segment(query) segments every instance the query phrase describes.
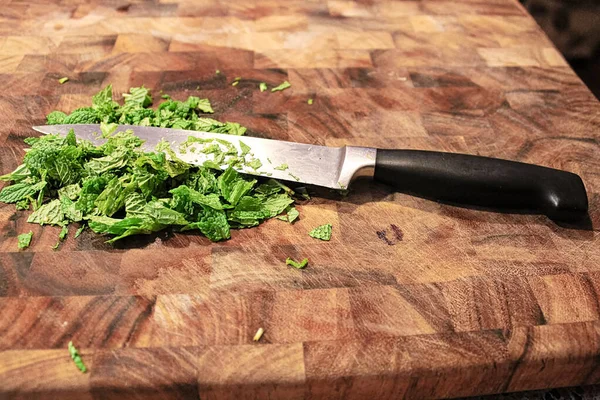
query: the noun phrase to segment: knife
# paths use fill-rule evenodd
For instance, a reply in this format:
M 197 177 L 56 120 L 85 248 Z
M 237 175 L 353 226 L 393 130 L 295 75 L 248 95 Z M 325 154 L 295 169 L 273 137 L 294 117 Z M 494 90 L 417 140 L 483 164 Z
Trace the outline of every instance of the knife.
M 252 156 L 260 160 L 263 165 L 255 170 L 249 167 L 241 166 L 236 168 L 239 172 L 255 175 L 266 175 L 281 180 L 294 181 L 336 189 L 346 189 L 357 171 L 366 168 L 373 168 L 373 180 L 390 185 L 398 191 L 443 202 L 466 206 L 476 206 L 504 210 L 545 214 L 553 220 L 570 222 L 579 220 L 587 215 L 588 201 L 584 184 L 578 175 L 565 171 L 524 163 L 464 154 L 402 149 L 377 149 L 365 147 L 346 146 L 337 148 L 275 140 L 175 129 L 126 125 L 119 125 L 117 131 L 132 130 L 134 134 L 144 140 L 143 149 L 150 151 L 163 139 L 168 141 L 178 157 L 190 164 L 201 165 L 210 157 L 206 154 L 180 151 L 179 146 L 190 137 L 209 139 L 219 139 L 229 142 L 241 151 L 240 142 L 250 147 Z M 37 132 L 66 135 L 72 128 L 77 137 L 100 144 L 104 141 L 99 138 L 100 125 L 50 125 L 33 127 Z

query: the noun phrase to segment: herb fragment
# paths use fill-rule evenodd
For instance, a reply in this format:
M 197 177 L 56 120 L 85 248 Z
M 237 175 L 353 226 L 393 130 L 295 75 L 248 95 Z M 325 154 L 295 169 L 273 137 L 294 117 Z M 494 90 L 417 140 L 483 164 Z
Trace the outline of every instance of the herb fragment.
M 259 85 L 259 88 L 260 92 L 263 92 L 267 90 L 268 88 L 266 83 L 265 82 L 261 82 Z
M 299 213 L 296 208 L 292 207 L 288 207 L 286 210 L 287 214 L 285 215 L 279 216 L 277 217 L 278 219 L 292 223 L 299 217 Z
M 329 241 L 331 239 L 332 229 L 332 225 L 330 224 L 325 224 L 320 226 L 319 226 L 309 232 L 309 236 L 318 239 L 325 241 Z
M 286 264 L 298 269 L 302 269 L 306 267 L 308 263 L 308 259 L 306 258 L 305 257 L 302 261 L 298 262 L 288 257 L 286 260 Z
M 313 103 L 313 99 L 311 98 L 310 97 L 307 101 L 308 105 L 312 105 Z
M 273 168 L 274 170 L 278 170 L 283 171 L 287 170 L 289 167 L 287 163 L 283 163 L 285 164 L 282 164 Z
M 18 235 L 18 248 L 21 249 L 25 249 L 29 247 L 32 239 L 33 233 L 31 230 L 29 233 L 26 233 Z
M 284 82 L 276 87 L 272 88 L 271 91 L 271 92 L 282 91 L 290 87 L 291 87 L 291 85 L 288 81 L 284 81 Z
M 88 370 L 84 364 L 78 351 L 74 346 L 72 341 L 68 342 L 68 347 L 69 353 L 72 359 L 79 370 L 83 373 L 84 373 Z
M 63 77 L 59 79 L 58 78 L 58 82 L 61 84 L 63 84 L 67 82 L 68 80 L 69 82 L 69 78 L 67 77 Z
M 74 236 L 74 238 L 75 238 L 79 237 L 81 233 L 85 230 L 86 226 L 87 225 L 83 225 L 79 228 L 78 228 Z

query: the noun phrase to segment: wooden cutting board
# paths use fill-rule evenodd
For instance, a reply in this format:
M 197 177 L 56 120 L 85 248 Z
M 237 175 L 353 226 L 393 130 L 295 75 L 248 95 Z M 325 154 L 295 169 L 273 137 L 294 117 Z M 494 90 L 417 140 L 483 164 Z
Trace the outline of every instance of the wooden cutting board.
M 0 205 L 0 398 L 176 398 L 327 399 L 451 397 L 600 382 L 600 343 L 600 233 L 600 105 L 520 5 L 514 0 L 333 1 L 269 0 L 110 1 L 56 0 L 47 2 L 4 0 L 0 13 L 0 173 L 10 172 L 23 156 L 23 139 L 37 134 L 30 129 L 54 109 L 69 111 L 89 104 L 91 95 L 111 82 L 118 96 L 132 86 L 147 85 L 158 99 L 160 89 L 181 100 L 192 94 L 211 99 L 218 119 L 240 122 L 249 128 L 249 135 L 336 146 L 345 144 L 455 151 L 518 160 L 580 173 L 589 191 L 591 221 L 587 230 L 561 227 L 542 216 L 514 215 L 458 208 L 400 194 L 367 181 L 357 182 L 347 197 L 325 191 L 298 206 L 302 217 L 294 226 L 274 219 L 257 228 L 234 232 L 230 241 L 214 244 L 198 235 L 165 233 L 125 240 L 112 247 L 90 231 L 52 251 L 59 230 L 26 223 L 27 212 L 16 212 L 13 205 Z M 74 341 L 91 372 L 80 374 L 68 356 L 67 343 Z M 323 223 L 334 224 L 331 242 L 315 241 L 306 232 Z M 286 79 L 293 87 L 281 93 L 258 92 L 259 81 L 274 86 Z M 18 252 L 16 235 L 33 230 L 32 248 Z M 285 267 L 287 257 L 311 259 L 305 271 Z M 266 331 L 258 344 L 251 339 L 260 326 Z M 238 87 L 229 85 L 238 76 L 242 78 Z M 70 80 L 62 85 L 56 81 L 64 75 Z

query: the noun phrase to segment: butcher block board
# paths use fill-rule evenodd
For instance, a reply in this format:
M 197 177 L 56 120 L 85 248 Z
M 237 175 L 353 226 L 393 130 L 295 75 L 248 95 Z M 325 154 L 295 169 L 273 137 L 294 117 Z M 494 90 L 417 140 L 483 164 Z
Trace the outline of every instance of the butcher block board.
M 452 397 L 598 383 L 600 347 L 600 160 L 600 105 L 525 11 L 515 0 L 336 1 L 210 0 L 128 2 L 4 0 L 0 13 L 0 173 L 8 173 L 23 157 L 23 139 L 37 134 L 29 128 L 43 123 L 47 112 L 87 106 L 93 94 L 111 82 L 118 97 L 132 86 L 147 85 L 158 99 L 160 89 L 180 100 L 194 94 L 212 100 L 216 118 L 245 124 L 249 135 L 325 145 L 355 145 L 453 151 L 518 160 L 568 170 L 581 175 L 589 193 L 591 220 L 577 228 L 560 226 L 541 216 L 506 214 L 459 208 L 392 192 L 389 188 L 366 181 L 357 182 L 347 197 L 325 191 L 299 205 L 301 219 L 292 225 L 273 219 L 256 228 L 233 232 L 231 240 L 214 244 L 199 235 L 167 232 L 124 240 L 112 246 L 89 230 L 52 251 L 59 229 L 26 224 L 27 213 L 8 205 L 0 205 L 0 398 L 74 398 L 331 399 Z M 309 238 L 307 231 L 325 222 L 334 225 L 330 243 Z M 80 373 L 68 356 L 68 341 L 78 346 L 90 372 Z M 260 81 L 274 87 L 287 79 L 293 87 L 277 93 L 258 91 Z M 17 234 L 34 231 L 32 247 L 17 251 Z M 300 271 L 285 265 L 285 258 L 310 258 L 309 267 Z M 261 326 L 266 331 L 259 343 L 251 340 Z

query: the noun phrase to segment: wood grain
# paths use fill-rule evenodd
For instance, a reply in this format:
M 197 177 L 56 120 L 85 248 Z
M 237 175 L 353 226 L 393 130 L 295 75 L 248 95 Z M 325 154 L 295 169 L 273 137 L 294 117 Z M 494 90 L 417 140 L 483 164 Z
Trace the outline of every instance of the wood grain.
M 49 2 L 4 0 L 0 12 L 0 175 L 15 169 L 23 155 L 23 139 L 36 134 L 29 127 L 43 123 L 45 115 L 56 108 L 67 112 L 89 104 L 91 95 L 111 82 L 117 96 L 140 84 L 182 100 L 191 94 L 211 98 L 216 118 L 239 122 L 254 136 L 336 146 L 348 145 L 452 151 L 513 159 L 569 170 L 582 175 L 590 197 L 590 229 L 559 226 L 541 216 L 504 214 L 444 205 L 398 193 L 365 179 L 356 181 L 347 197 L 311 187 L 312 199 L 298 204 L 301 216 L 293 226 L 275 219 L 253 229 L 234 231 L 230 241 L 214 244 L 199 235 L 165 232 L 112 245 L 88 231 L 52 250 L 59 229 L 26 224 L 27 213 L 0 204 L 0 398 L 130 398 L 285 399 L 440 398 L 600 383 L 600 170 L 599 155 L 600 105 L 516 0 L 307 1 L 295 0 L 181 0 L 118 2 L 59 0 Z M 333 223 L 332 241 L 317 242 L 306 233 L 322 223 Z M 81 375 L 68 356 L 67 343 L 73 340 L 90 371 Z M 287 79 L 293 87 L 277 93 L 257 91 L 260 81 L 274 87 Z M 34 231 L 31 248 L 17 251 L 17 234 Z M 306 270 L 285 267 L 286 257 L 310 258 Z M 251 340 L 259 327 L 266 331 L 258 343 Z M 237 87 L 229 85 L 237 75 L 243 78 Z M 65 75 L 71 79 L 61 86 L 57 80 Z

